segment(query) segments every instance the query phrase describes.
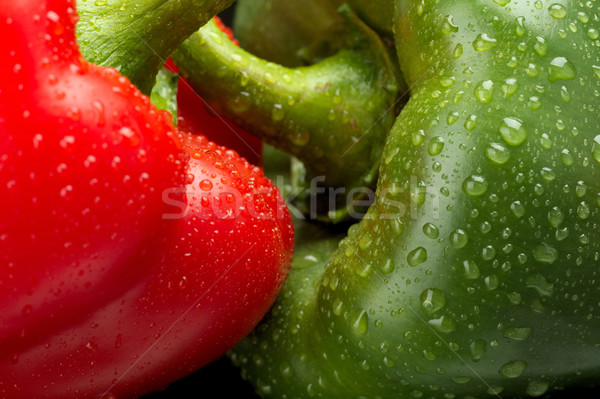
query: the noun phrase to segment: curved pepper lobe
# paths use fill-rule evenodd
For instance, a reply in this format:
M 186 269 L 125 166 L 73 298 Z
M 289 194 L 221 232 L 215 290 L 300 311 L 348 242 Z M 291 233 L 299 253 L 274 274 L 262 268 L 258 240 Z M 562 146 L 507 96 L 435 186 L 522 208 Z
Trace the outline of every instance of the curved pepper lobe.
M 3 321 L 0 337 L 16 339 L 24 326 L 36 330 L 43 321 L 46 330 L 58 328 L 72 317 L 105 302 L 137 282 L 144 265 L 136 261 L 152 255 L 162 222 L 160 215 L 168 210 L 161 193 L 169 187 L 183 185 L 185 159 L 166 115 L 155 110 L 130 82 L 115 71 L 90 65 L 81 58 L 75 45 L 73 26 L 76 16 L 71 1 L 32 1 L 3 3 L 0 30 L 7 39 L 0 46 L 4 77 L 0 93 L 1 171 L 0 196 L 4 199 L 0 215 L 1 224 L 0 255 L 4 266 L 0 272 Z

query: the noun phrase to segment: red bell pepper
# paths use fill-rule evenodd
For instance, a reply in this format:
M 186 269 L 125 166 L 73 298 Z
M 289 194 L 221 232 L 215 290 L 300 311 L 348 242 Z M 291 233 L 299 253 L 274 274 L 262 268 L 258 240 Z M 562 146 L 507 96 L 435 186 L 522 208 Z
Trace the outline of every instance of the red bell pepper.
M 76 16 L 73 0 L 0 0 L 0 57 L 0 257 L 0 398 L 136 396 L 161 388 L 220 356 L 252 329 L 270 307 L 288 273 L 294 240 L 290 216 L 278 191 L 262 172 L 235 153 L 200 137 L 182 133 L 172 125 L 170 115 L 153 107 L 148 99 L 114 69 L 98 67 L 85 61 L 77 48 L 74 32 Z

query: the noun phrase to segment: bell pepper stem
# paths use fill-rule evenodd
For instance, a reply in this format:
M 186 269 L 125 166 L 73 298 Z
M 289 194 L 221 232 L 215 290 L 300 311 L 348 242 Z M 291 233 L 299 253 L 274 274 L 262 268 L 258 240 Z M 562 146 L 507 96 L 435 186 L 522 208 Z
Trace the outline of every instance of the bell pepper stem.
M 355 16 L 348 7 L 342 6 L 338 10 L 346 22 L 341 28 L 344 34 L 332 35 L 342 49 L 318 63 L 304 67 L 289 68 L 260 59 L 231 43 L 215 24 L 210 22 L 184 42 L 173 55 L 174 61 L 198 93 L 217 110 L 266 142 L 296 157 L 305 164 L 308 180 L 324 176 L 324 187 L 343 188 L 349 191 L 355 188 L 374 185 L 384 143 L 398 108 L 398 92 L 404 89 L 394 58 L 380 37 Z

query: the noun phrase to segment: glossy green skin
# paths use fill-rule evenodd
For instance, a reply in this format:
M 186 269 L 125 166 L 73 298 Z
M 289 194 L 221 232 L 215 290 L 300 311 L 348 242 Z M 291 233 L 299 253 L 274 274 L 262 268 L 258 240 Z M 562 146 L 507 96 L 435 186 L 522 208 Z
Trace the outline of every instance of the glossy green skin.
M 150 95 L 151 102 L 159 109 L 165 110 L 171 112 L 173 123 L 177 127 L 177 95 L 179 76 L 166 68 L 162 68 L 157 75 L 155 84 Z
M 213 22 L 209 23 L 183 43 L 172 56 L 181 72 L 204 99 L 214 105 L 217 110 L 263 140 L 299 158 L 305 165 L 310 179 L 323 177 L 318 183 L 320 187 L 344 188 L 347 193 L 357 188 L 374 186 L 384 142 L 396 116 L 395 110 L 398 106 L 399 83 L 393 59 L 377 34 L 367 27 L 346 8 L 339 9 L 348 23 L 346 29 L 341 36 L 347 47 L 316 64 L 305 67 L 289 68 L 260 59 L 231 43 Z M 346 196 L 340 195 L 341 207 L 345 207 Z M 332 220 L 337 220 L 337 214 L 332 214 Z
M 272 398 L 437 398 L 541 395 L 567 386 L 594 384 L 600 375 L 600 282 L 599 181 L 600 175 L 600 97 L 599 2 L 561 1 L 567 13 L 538 1 L 446 0 L 442 1 L 400 0 L 396 1 L 396 39 L 399 53 L 406 54 L 401 66 L 413 91 L 386 142 L 378 184 L 377 201 L 363 221 L 352 227 L 323 270 L 317 267 L 294 271 L 269 319 L 251 336 L 238 346 L 231 356 L 263 397 Z M 489 101 L 479 82 L 492 81 L 495 90 Z M 480 46 L 480 33 L 497 40 L 495 46 Z M 506 129 L 506 122 L 517 128 L 517 118 L 524 131 Z
M 172 52 L 190 35 L 221 11 L 230 6 L 235 0 L 185 0 L 173 1 L 151 0 L 125 0 L 113 1 L 77 0 L 77 10 L 80 16 L 77 26 L 78 43 L 84 56 L 90 61 L 99 65 L 114 67 L 127 77 L 145 94 L 149 94 L 154 85 L 156 76 Z

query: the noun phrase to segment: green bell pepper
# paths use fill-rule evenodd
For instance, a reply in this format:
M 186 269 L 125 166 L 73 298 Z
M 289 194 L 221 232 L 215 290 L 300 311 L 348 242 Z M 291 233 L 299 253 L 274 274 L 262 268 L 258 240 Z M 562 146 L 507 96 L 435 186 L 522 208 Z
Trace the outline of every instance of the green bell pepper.
M 573 0 L 538 1 L 508 0 L 394 0 L 394 32 L 401 68 L 411 89 L 411 97 L 390 131 L 382 156 L 375 202 L 363 220 L 353 226 L 326 263 L 294 268 L 278 302 L 262 325 L 232 352 L 231 357 L 264 398 L 432 398 L 538 396 L 570 386 L 595 384 L 600 374 L 600 229 L 600 40 L 600 2 Z

